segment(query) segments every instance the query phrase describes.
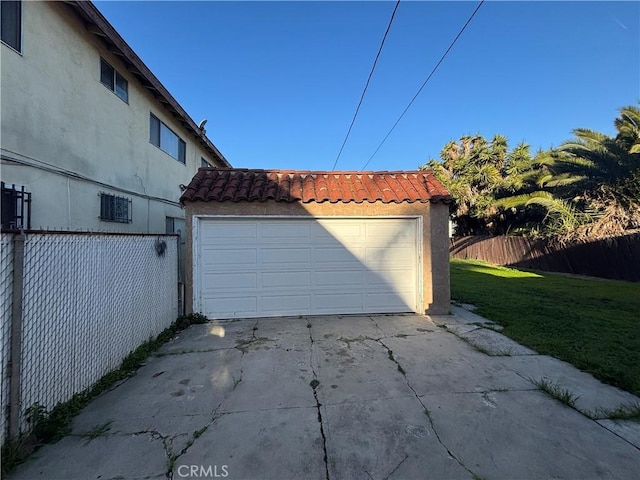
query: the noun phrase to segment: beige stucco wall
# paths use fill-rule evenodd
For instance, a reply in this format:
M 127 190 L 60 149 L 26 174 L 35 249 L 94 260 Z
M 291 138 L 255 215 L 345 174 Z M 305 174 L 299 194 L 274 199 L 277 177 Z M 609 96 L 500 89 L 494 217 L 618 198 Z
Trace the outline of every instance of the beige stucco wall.
M 292 203 L 270 201 L 262 202 L 186 202 L 186 221 L 187 243 L 185 262 L 186 271 L 185 302 L 187 312 L 192 312 L 193 304 L 193 265 L 192 249 L 193 215 L 238 215 L 261 216 L 277 215 L 318 216 L 422 216 L 423 234 L 422 270 L 423 274 L 423 305 L 420 313 L 437 314 L 448 314 L 450 306 L 449 263 L 448 232 L 448 206 L 440 203 L 415 203 L 387 204 L 380 202 L 359 204 L 355 203 Z
M 24 187 L 32 194 L 32 228 L 46 227 L 71 230 L 84 229 L 135 232 L 165 232 L 165 216 L 184 218 L 184 211 L 178 202 L 181 184 L 188 184 L 199 167 L 201 156 L 215 165 L 213 159 L 136 79 L 124 66 L 116 55 L 110 53 L 73 13 L 71 7 L 57 2 L 23 2 L 23 50 L 19 54 L 4 44 L 0 45 L 1 95 L 1 125 L 2 181 Z M 150 111 L 162 120 L 187 143 L 186 166 L 149 142 L 149 121 Z M 99 220 L 100 203 L 98 195 L 101 191 L 130 198 L 133 203 L 133 224 L 119 224 Z M 100 56 L 108 61 L 128 81 L 129 97 L 127 104 L 100 82 Z M 18 166 L 12 160 L 28 164 Z

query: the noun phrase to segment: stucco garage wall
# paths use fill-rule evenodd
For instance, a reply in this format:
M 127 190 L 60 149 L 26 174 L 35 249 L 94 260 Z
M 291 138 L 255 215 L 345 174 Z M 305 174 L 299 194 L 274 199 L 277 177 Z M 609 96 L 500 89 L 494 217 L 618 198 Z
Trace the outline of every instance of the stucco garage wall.
M 445 314 L 449 312 L 450 297 L 449 274 L 448 221 L 448 206 L 441 203 L 386 203 L 380 202 L 368 203 L 312 203 L 304 204 L 297 202 L 292 203 L 271 201 L 263 202 L 202 202 L 186 202 L 186 217 L 187 245 L 185 263 L 187 279 L 185 297 L 187 313 L 193 311 L 193 252 L 192 239 L 194 215 L 234 215 L 257 216 L 347 216 L 422 216 L 423 234 L 422 270 L 423 274 L 423 312 L 431 314 Z

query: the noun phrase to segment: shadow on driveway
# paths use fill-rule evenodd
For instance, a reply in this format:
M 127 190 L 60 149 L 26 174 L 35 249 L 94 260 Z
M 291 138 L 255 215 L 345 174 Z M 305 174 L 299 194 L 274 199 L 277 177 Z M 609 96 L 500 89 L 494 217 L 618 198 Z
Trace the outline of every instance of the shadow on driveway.
M 380 315 L 376 316 L 335 316 L 239 320 L 192 326 L 164 346 L 134 376 L 96 399 L 73 421 L 72 434 L 56 444 L 45 446 L 10 475 L 9 479 L 159 479 L 174 478 L 283 479 L 475 479 L 553 478 L 566 479 L 633 478 L 640 469 L 640 424 L 588 418 L 599 408 L 614 408 L 640 399 L 602 383 L 565 363 L 510 344 L 509 356 L 499 349 L 502 335 L 457 316 Z M 531 381 L 543 378 L 561 384 L 581 397 L 572 409 L 537 389 Z

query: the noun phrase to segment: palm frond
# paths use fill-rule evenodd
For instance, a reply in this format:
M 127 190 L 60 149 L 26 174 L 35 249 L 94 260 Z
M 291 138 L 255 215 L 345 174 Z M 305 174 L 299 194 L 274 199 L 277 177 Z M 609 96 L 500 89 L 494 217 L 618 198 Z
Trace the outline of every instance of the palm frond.
M 544 182 L 540 185 L 549 188 L 553 188 L 566 186 L 575 184 L 584 181 L 590 177 L 583 175 L 576 175 L 569 173 L 558 174 L 560 175 L 551 176 L 551 178 L 546 178 Z
M 496 201 L 496 206 L 507 209 L 509 208 L 528 207 L 532 205 L 539 205 L 546 209 L 549 215 L 553 216 L 559 225 L 560 231 L 569 231 L 575 228 L 583 222 L 583 217 L 568 201 L 554 197 L 551 193 L 543 191 L 538 191 L 527 194 L 508 197 Z

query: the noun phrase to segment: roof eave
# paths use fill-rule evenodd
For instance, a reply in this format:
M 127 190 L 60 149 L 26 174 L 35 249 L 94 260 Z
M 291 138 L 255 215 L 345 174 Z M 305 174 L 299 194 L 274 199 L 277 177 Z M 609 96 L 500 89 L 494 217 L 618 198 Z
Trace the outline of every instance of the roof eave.
M 149 90 L 156 100 L 176 118 L 184 128 L 188 130 L 198 141 L 202 147 L 215 157 L 222 167 L 231 167 L 230 163 L 221 153 L 169 92 L 102 14 L 91 1 L 68 1 L 67 4 L 73 7 L 75 11 L 85 23 L 87 31 L 99 37 L 106 45 L 109 52 L 120 57 L 129 70 L 145 88 Z

